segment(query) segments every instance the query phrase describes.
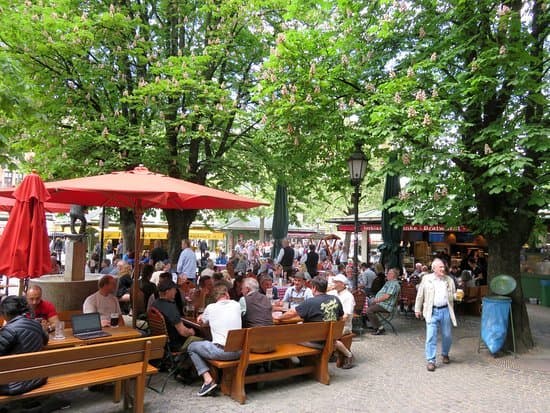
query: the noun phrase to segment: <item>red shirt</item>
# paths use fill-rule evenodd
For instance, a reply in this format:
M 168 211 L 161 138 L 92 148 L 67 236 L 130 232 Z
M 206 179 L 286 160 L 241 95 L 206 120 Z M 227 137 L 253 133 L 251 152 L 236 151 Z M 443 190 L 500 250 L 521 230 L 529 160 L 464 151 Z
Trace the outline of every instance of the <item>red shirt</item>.
M 38 305 L 34 310 L 34 318 L 41 318 L 45 320 L 49 320 L 52 316 L 53 317 L 57 315 L 56 309 L 52 303 L 42 299 Z

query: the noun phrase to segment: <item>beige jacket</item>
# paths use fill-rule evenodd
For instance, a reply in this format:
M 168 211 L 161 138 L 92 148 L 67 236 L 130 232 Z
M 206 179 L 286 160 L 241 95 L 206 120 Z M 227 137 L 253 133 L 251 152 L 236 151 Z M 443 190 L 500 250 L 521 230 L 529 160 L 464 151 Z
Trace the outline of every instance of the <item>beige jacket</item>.
M 432 317 L 434 296 L 435 294 L 435 288 L 433 283 L 436 277 L 436 275 L 432 273 L 423 276 L 421 284 L 419 285 L 415 303 L 415 313 L 420 313 L 420 311 L 427 322 L 430 322 Z M 454 303 L 455 287 L 454 282 L 450 276 L 444 276 L 447 283 L 448 299 L 448 306 L 451 319 L 453 326 L 457 326 L 456 318 L 454 312 Z

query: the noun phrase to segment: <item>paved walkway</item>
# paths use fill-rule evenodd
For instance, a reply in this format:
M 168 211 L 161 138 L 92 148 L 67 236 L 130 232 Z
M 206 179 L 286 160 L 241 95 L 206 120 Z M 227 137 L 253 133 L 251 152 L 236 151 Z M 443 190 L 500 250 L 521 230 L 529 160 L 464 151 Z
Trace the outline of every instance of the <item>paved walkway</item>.
M 426 372 L 423 354 L 425 322 L 400 315 L 395 316 L 395 325 L 399 335 L 370 336 L 368 332 L 352 344 L 357 366 L 346 371 L 331 367 L 332 380 L 329 387 L 303 378 L 295 378 L 283 383 L 277 382 L 266 383 L 262 389 L 250 388 L 246 405 L 241 405 L 220 394 L 202 398 L 196 396 L 199 385 L 186 386 L 171 379 L 163 396 L 147 390 L 145 411 L 153 413 L 184 412 L 215 412 L 219 413 L 240 412 L 312 412 L 317 413 L 398 411 L 403 412 L 518 412 L 548 412 L 550 403 L 550 308 L 528 304 L 528 309 L 537 346 L 528 353 L 517 357 L 507 356 L 495 359 L 485 350 L 477 353 L 480 318 L 465 316 L 459 318 L 459 327 L 454 330 L 454 342 L 451 354 L 452 364 L 439 365 L 435 373 Z M 76 391 L 69 394 L 73 402 L 71 412 L 108 413 L 121 412 L 121 406 L 110 402 L 111 393 L 92 393 L 88 391 Z

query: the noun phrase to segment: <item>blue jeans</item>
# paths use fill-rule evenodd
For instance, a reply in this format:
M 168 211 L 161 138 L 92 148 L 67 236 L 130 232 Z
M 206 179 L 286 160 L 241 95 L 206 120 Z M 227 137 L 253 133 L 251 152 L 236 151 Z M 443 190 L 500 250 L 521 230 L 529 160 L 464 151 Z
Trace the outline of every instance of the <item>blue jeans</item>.
M 426 336 L 425 353 L 427 361 L 435 363 L 436 359 L 438 326 L 441 328 L 442 344 L 442 356 L 448 356 L 452 344 L 451 323 L 450 313 L 448 307 L 446 307 L 441 309 L 433 308 L 431 321 L 426 323 Z
M 187 350 L 190 357 L 199 375 L 201 376 L 209 370 L 208 364 L 204 359 L 217 360 L 234 360 L 239 358 L 241 352 L 226 352 L 211 341 L 197 341 L 190 344 Z

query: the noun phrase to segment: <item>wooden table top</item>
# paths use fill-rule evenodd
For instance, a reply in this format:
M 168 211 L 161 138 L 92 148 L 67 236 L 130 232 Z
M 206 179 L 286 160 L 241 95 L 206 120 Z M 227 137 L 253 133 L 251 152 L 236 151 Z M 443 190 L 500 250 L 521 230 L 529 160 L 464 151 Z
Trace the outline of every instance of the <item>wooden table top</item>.
M 274 325 L 293 324 L 297 324 L 304 321 L 303 320 L 303 319 L 297 315 L 293 317 L 288 319 L 283 320 L 275 319 L 274 317 L 273 321 Z
M 120 326 L 116 328 L 108 327 L 102 329 L 112 335 L 93 339 L 83 340 L 77 338 L 73 336 L 73 332 L 71 328 L 64 329 L 65 339 L 54 339 L 51 333 L 48 344 L 44 348 L 44 350 L 49 350 L 77 346 L 124 340 L 138 338 L 142 336 L 138 330 L 125 326 Z

